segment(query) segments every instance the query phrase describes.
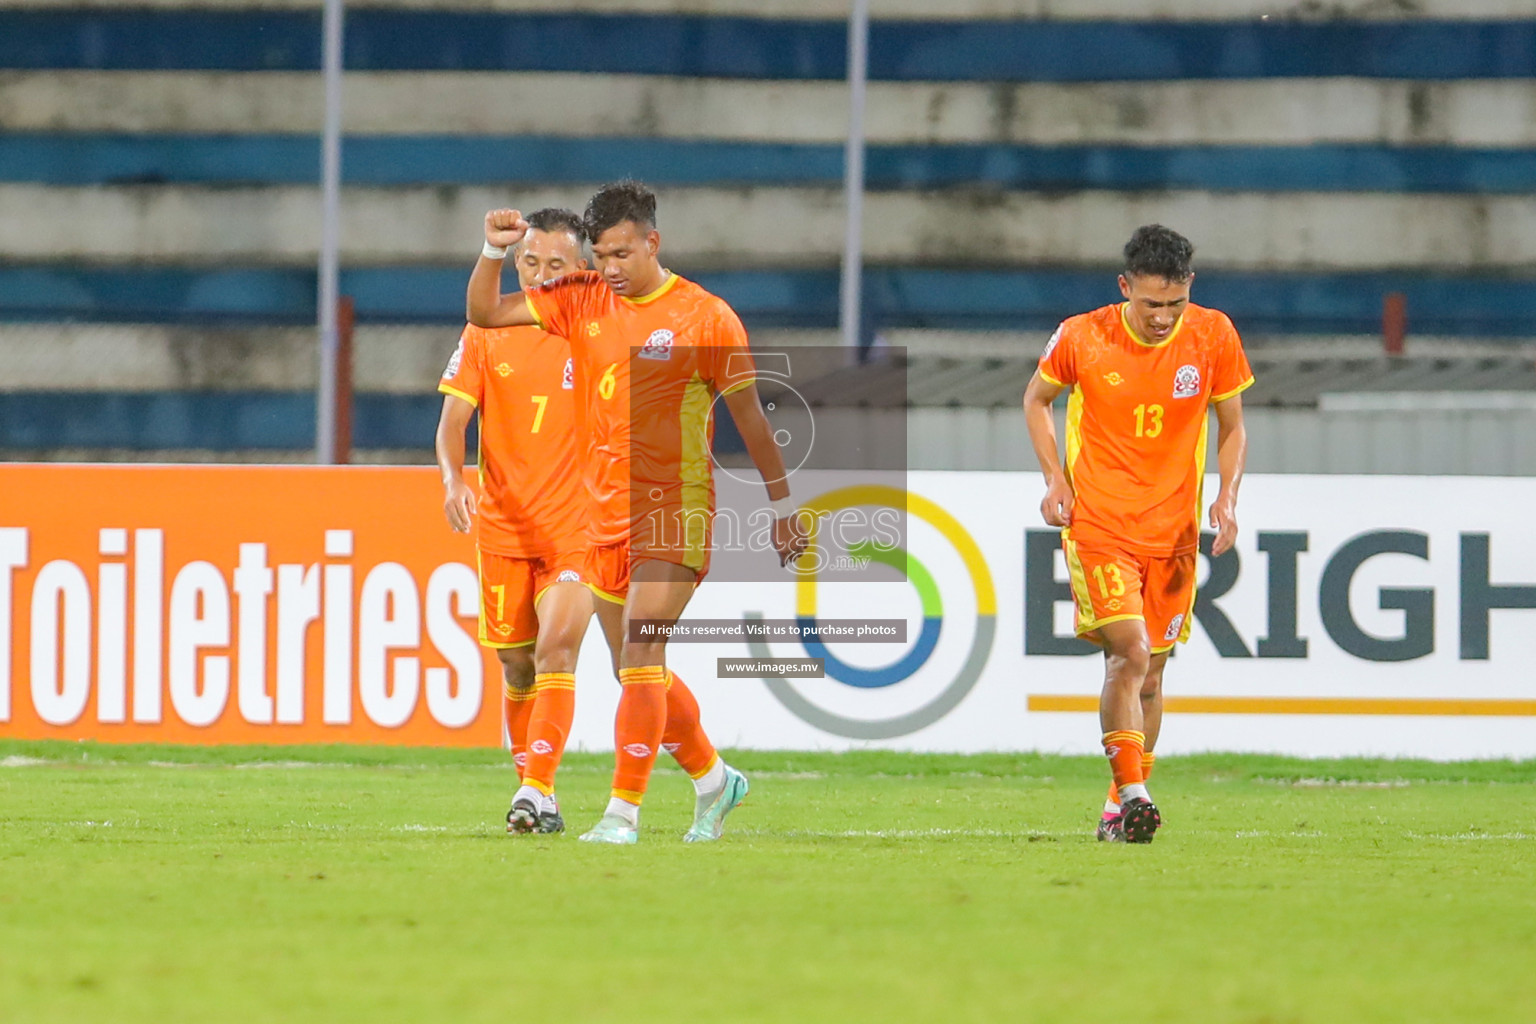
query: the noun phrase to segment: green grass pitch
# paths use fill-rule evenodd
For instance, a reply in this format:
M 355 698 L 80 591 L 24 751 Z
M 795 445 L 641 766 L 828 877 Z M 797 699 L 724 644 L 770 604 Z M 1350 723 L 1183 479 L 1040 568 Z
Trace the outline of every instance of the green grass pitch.
M 157 748 L 0 741 L 0 1018 L 7 1022 L 388 1021 L 758 1022 L 1013 1021 L 1301 1022 L 1536 1021 L 1536 762 L 1448 764 L 1210 756 L 1162 759 L 1153 786 L 1167 825 L 1151 846 L 1097 845 L 1090 836 L 1106 775 L 1100 758 L 739 753 L 730 758 L 752 776 L 753 794 L 716 845 L 681 845 L 693 801 L 686 778 L 672 770 L 656 777 L 637 848 L 590 848 L 571 837 L 594 820 L 606 796 L 607 756 L 572 755 L 559 783 L 572 834 L 508 838 L 500 823 L 515 780 L 503 753 L 356 748 Z

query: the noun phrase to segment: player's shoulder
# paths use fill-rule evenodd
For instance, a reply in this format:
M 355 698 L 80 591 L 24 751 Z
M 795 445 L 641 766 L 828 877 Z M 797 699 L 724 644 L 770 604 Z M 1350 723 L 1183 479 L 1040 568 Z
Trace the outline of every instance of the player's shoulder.
M 554 337 L 538 326 L 530 325 L 522 325 L 492 328 L 485 328 L 466 323 L 460 339 L 467 344 L 485 346 L 502 342 L 531 343 L 546 337 Z
M 727 301 L 696 282 L 675 274 L 675 283 L 670 292 L 675 301 L 689 308 L 691 315 L 700 320 L 740 327 L 740 318 Z
M 572 271 L 560 277 L 547 281 L 531 290 L 532 295 L 566 295 L 593 291 L 595 289 L 606 289 L 601 274 L 593 270 Z
M 1228 336 L 1237 334 L 1235 327 L 1229 316 L 1221 310 L 1196 304 L 1190 302 L 1184 313 L 1184 320 L 1187 327 L 1214 340 L 1220 340 Z
M 1112 304 L 1071 316 L 1061 322 L 1053 336 L 1057 340 L 1071 340 L 1083 336 L 1099 338 L 1116 328 L 1120 322 L 1120 304 Z
M 1072 331 L 1088 330 L 1101 331 L 1107 326 L 1119 325 L 1121 317 L 1122 303 L 1113 303 L 1069 317 L 1062 324 L 1063 328 Z

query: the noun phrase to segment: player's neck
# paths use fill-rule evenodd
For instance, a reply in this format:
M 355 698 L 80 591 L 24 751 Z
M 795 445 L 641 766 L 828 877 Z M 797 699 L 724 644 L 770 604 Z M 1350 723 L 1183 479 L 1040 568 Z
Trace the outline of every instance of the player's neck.
M 672 273 L 658 263 L 655 270 L 654 274 L 648 276 L 648 280 L 635 289 L 635 294 L 626 297 L 631 301 L 644 302 L 654 298 L 667 287 L 673 277 Z
M 1183 316 L 1182 313 L 1167 335 L 1160 340 L 1152 340 L 1148 335 L 1132 318 L 1130 314 L 1130 303 L 1121 303 L 1120 316 L 1123 327 L 1135 342 L 1142 346 L 1152 348 L 1162 347 L 1172 342 L 1182 329 Z

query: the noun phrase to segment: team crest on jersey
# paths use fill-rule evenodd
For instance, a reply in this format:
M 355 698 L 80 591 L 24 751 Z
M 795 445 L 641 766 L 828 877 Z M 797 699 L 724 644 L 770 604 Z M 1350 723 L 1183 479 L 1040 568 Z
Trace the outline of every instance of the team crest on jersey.
M 645 344 L 638 353 L 638 358 L 664 361 L 670 359 L 674 338 L 674 333 L 666 329 L 659 329 L 652 332 Z
M 574 388 L 573 363 L 573 358 L 568 358 L 565 364 L 562 377 L 561 389 L 570 390 Z
M 1179 613 L 1172 618 L 1167 628 L 1163 639 L 1170 642 L 1176 640 L 1180 633 L 1185 617 L 1184 613 Z
M 1173 399 L 1196 397 L 1201 391 L 1201 379 L 1198 367 L 1192 364 L 1187 364 L 1180 367 L 1176 372 L 1173 391 Z
M 1050 337 L 1047 344 L 1040 357 L 1040 362 L 1048 359 L 1059 342 L 1061 337 L 1064 324 L 1059 326 Z
M 465 344 L 464 337 L 461 335 L 455 350 L 450 358 L 443 374 L 443 379 L 450 379 L 456 376 L 459 370 L 463 355 Z

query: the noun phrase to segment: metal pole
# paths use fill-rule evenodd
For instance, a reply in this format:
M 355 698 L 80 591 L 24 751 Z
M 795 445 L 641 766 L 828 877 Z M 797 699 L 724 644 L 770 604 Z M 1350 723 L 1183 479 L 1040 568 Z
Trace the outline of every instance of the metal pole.
M 319 378 L 317 388 L 316 461 L 322 465 L 336 462 L 336 408 L 337 388 L 340 162 L 343 13 L 343 0 L 325 0 L 323 18 L 324 128 L 322 142 L 322 191 L 321 236 L 318 277 Z
M 849 125 L 845 148 L 845 200 L 846 218 L 844 252 L 842 265 L 840 322 L 843 344 L 852 347 L 859 345 L 862 283 L 862 211 L 863 205 L 865 140 L 864 117 L 866 101 L 868 33 L 868 0 L 852 0 L 848 28 Z

